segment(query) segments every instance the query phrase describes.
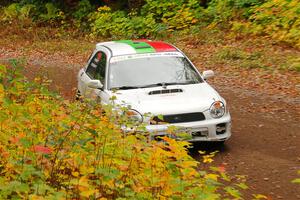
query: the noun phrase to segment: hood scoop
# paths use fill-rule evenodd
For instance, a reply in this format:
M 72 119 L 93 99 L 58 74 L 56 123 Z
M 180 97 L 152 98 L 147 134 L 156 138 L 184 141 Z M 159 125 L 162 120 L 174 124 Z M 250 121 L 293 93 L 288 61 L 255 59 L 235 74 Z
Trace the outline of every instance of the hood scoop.
M 152 95 L 164 94 L 175 93 L 181 93 L 184 91 L 181 89 L 166 89 L 162 90 L 157 90 L 151 91 L 147 94 Z

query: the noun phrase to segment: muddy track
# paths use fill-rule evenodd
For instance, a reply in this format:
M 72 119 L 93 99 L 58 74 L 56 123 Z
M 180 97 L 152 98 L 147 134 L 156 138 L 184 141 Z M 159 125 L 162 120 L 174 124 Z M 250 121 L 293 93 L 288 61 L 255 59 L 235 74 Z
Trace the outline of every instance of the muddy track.
M 233 121 L 232 138 L 222 146 L 217 146 L 212 144 L 204 143 L 197 144 L 190 152 L 194 158 L 201 160 L 197 150 L 213 151 L 218 150 L 220 151 L 215 158 L 214 165 L 219 166 L 220 165 L 225 166 L 226 171 L 230 174 L 237 174 L 246 175 L 248 184 L 250 188 L 245 197 L 247 199 L 252 199 L 251 194 L 256 193 L 265 194 L 271 199 L 278 199 L 295 200 L 300 199 L 300 185 L 292 184 L 291 180 L 297 177 L 297 170 L 300 170 L 300 127 L 299 98 L 294 98 L 271 95 L 266 95 L 253 90 L 246 90 L 233 84 L 224 85 L 221 81 L 216 81 L 212 80 L 211 83 L 228 101 Z M 35 63 L 29 67 L 25 68 L 25 73 L 29 78 L 33 78 L 37 76 L 45 76 L 52 80 L 51 89 L 59 91 L 66 99 L 73 99 L 76 87 L 76 75 L 81 64 L 77 64 L 67 67 L 60 63 L 53 63 L 49 61 L 48 64 L 42 63 L 42 65 L 48 67 L 41 67 L 41 63 Z M 227 77 L 219 72 L 219 76 Z
M 271 199 L 283 199 L 292 200 L 300 199 L 300 187 L 290 182 L 295 176 L 295 172 L 300 169 L 300 148 L 299 114 L 293 108 L 298 105 L 279 101 L 275 102 L 272 98 L 249 92 L 245 91 L 241 93 L 232 89 L 225 88 L 218 91 L 228 100 L 231 106 L 230 110 L 233 121 L 232 137 L 223 147 L 205 146 L 207 147 L 198 146 L 198 149 L 213 151 L 218 149 L 220 152 L 215 160 L 215 164 L 225 166 L 226 170 L 232 174 L 240 174 L 247 175 L 248 184 L 253 192 L 267 195 Z M 279 104 L 281 108 L 273 112 L 255 112 L 254 107 L 263 107 L 267 105 L 272 106 L 273 103 Z M 194 157 L 200 159 L 198 154 L 194 151 Z M 251 199 L 249 195 L 247 199 Z

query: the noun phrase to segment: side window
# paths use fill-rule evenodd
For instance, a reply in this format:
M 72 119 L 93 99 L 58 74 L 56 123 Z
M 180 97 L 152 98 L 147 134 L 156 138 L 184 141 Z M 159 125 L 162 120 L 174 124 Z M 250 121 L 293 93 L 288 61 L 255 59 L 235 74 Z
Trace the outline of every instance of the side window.
M 105 76 L 106 62 L 107 58 L 104 52 L 99 51 L 99 52 L 96 53 L 89 64 L 86 71 L 87 75 L 92 79 L 97 79 L 101 81 L 103 83 Z

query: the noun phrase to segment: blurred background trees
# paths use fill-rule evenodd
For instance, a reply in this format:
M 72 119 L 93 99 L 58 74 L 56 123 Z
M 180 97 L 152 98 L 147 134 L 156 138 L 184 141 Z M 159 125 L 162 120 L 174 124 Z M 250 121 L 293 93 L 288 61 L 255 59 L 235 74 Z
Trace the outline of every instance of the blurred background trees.
M 178 31 L 183 31 L 186 33 L 192 31 L 200 31 L 203 27 L 224 29 L 233 31 L 238 34 L 268 35 L 276 40 L 300 47 L 300 4 L 299 0 L 175 0 L 171 1 L 167 0 L 65 0 L 1 0 L 0 19 L 2 23 L 20 22 L 24 25 L 24 20 L 33 24 L 40 26 L 54 26 L 66 28 L 70 28 L 96 36 L 116 38 L 128 38 L 155 37 L 165 34 Z

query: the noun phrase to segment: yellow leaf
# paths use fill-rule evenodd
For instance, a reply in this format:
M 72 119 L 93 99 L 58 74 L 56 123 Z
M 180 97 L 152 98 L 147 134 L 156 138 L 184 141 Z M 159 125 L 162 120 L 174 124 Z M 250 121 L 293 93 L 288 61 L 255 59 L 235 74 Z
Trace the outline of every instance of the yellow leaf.
M 92 166 L 89 167 L 85 165 L 84 165 L 80 167 L 80 174 L 86 174 L 84 175 L 89 174 L 94 172 L 94 167 Z
M 205 163 L 209 163 L 213 162 L 213 159 L 209 156 L 203 156 L 203 162 Z
M 79 175 L 79 173 L 77 172 L 72 172 L 72 174 L 74 177 L 78 177 Z
M 93 190 L 89 190 L 83 191 L 79 194 L 84 197 L 88 197 L 87 198 L 94 194 L 96 191 L 97 190 L 91 189 Z
M 264 195 L 260 194 L 255 194 L 253 195 L 255 199 L 268 199 L 268 197 Z
M 90 186 L 88 182 L 88 178 L 85 176 L 84 176 L 80 178 L 78 183 L 79 187 L 79 190 L 82 191 L 88 190 L 89 186 Z
M 182 166 L 185 168 L 192 167 L 196 167 L 198 163 L 199 162 L 193 161 L 184 161 L 181 163 L 181 167 Z
M 4 97 L 4 88 L 2 84 L 0 84 L 0 102 L 2 102 Z
M 43 200 L 44 198 L 40 196 L 36 195 L 30 195 L 29 199 L 32 200 Z
M 204 177 L 207 179 L 211 179 L 217 181 L 217 180 L 219 176 L 220 175 L 214 174 L 210 174 L 212 173 L 208 174 Z

